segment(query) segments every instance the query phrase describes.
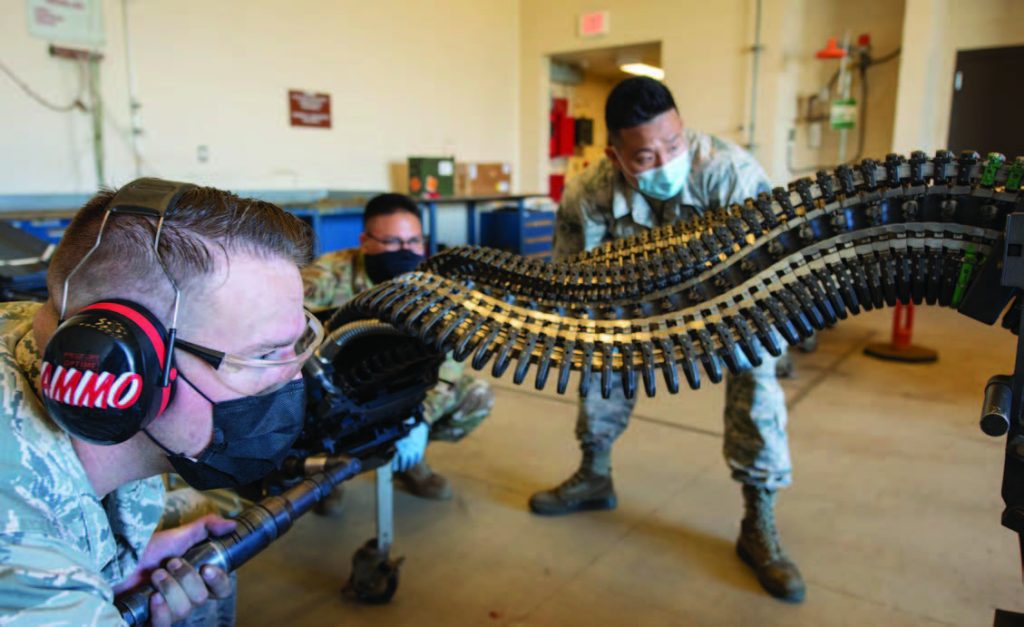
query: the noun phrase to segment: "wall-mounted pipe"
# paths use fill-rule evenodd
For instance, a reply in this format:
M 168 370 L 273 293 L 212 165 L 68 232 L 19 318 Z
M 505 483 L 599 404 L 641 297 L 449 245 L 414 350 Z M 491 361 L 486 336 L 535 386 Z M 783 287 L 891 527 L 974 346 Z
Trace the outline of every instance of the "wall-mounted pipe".
M 130 142 L 134 166 L 134 172 L 136 177 L 142 176 L 141 156 L 139 148 L 139 138 L 142 133 L 140 111 L 141 105 L 137 97 L 136 85 L 132 68 L 129 24 L 128 19 L 128 4 L 130 0 L 122 0 L 121 12 L 122 16 L 122 28 L 123 42 L 130 121 Z
M 751 95 L 749 117 L 747 125 L 747 138 L 746 147 L 752 153 L 756 152 L 757 145 L 755 141 L 759 68 L 759 63 L 763 48 L 761 41 L 762 18 L 763 0 L 755 0 L 755 29 L 754 44 L 752 48 L 752 62 Z

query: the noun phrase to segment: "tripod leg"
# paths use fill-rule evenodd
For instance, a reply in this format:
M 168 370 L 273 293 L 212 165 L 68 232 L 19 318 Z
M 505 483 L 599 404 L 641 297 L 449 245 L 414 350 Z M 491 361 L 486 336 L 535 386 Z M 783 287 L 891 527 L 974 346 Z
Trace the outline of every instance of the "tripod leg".
M 361 602 L 374 604 L 387 603 L 395 594 L 398 584 L 398 570 L 404 558 L 391 559 L 389 553 L 393 540 L 393 488 L 391 463 L 389 461 L 375 470 L 376 537 L 369 540 L 353 555 L 353 569 L 344 591 Z
M 389 550 L 393 542 L 393 506 L 394 502 L 393 485 L 393 474 L 390 462 L 375 469 L 376 499 L 376 514 L 377 548 L 382 552 L 386 554 Z

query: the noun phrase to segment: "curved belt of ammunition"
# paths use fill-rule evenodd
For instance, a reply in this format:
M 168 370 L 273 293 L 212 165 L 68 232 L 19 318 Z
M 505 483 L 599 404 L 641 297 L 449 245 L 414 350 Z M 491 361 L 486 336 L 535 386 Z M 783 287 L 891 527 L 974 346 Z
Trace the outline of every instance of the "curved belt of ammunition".
M 1003 255 L 1001 239 L 1006 216 L 1023 201 L 1024 157 L 1010 163 L 994 152 L 983 161 L 974 151 L 955 156 L 944 150 L 931 158 L 917 151 L 908 159 L 890 154 L 883 163 L 867 159 L 856 167 L 844 166 L 732 206 L 710 211 L 694 221 L 669 225 L 608 243 L 564 261 L 547 263 L 487 248 L 457 247 L 433 257 L 422 269 L 365 291 L 337 314 L 331 325 L 365 319 L 385 321 L 441 352 L 451 351 L 480 369 L 489 364 L 495 377 L 514 366 L 514 382 L 522 383 L 532 367 L 536 388 L 543 388 L 555 372 L 558 392 L 565 392 L 571 371 L 581 371 L 580 393 L 587 394 L 591 373 L 600 373 L 602 395 L 621 383 L 627 396 L 635 394 L 639 375 L 646 393 L 654 395 L 659 370 L 670 392 L 679 391 L 679 372 L 693 389 L 700 385 L 701 370 L 716 383 L 726 370 L 738 371 L 741 353 L 757 366 L 763 353 L 780 354 L 779 337 L 792 344 L 850 314 L 905 302 L 934 304 L 959 308 L 987 259 Z

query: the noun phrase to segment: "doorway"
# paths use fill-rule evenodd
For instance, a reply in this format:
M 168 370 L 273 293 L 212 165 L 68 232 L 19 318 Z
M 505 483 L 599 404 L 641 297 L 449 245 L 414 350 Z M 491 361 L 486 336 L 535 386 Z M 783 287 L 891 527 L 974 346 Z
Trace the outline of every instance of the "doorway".
M 620 81 L 639 72 L 663 79 L 660 42 L 647 42 L 638 44 L 561 53 L 550 56 L 550 83 L 549 191 L 555 200 L 559 199 L 564 185 L 603 157 L 607 141 L 604 119 L 604 106 L 611 89 Z

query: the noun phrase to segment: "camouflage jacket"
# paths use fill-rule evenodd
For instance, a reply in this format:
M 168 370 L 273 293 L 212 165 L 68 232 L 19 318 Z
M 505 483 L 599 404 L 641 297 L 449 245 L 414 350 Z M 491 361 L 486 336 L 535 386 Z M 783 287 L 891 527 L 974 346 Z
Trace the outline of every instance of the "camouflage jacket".
M 96 495 L 67 434 L 48 418 L 38 392 L 40 354 L 31 330 L 33 316 L 39 307 L 38 303 L 0 303 L 0 517 L 0 625 L 69 625 L 120 624 L 120 616 L 113 604 L 112 586 L 131 574 L 160 519 L 163 506 L 163 486 L 160 476 L 129 483 L 101 499 Z
M 311 264 L 302 270 L 302 278 L 305 292 L 304 297 L 306 308 L 313 312 L 317 312 L 339 307 L 352 299 L 355 295 L 372 287 L 373 283 L 366 274 L 364 257 L 359 247 L 330 252 L 318 258 Z
M 658 201 L 645 197 L 628 184 L 622 175 L 606 157 L 590 167 L 569 183 L 558 210 L 553 248 L 555 258 L 562 259 L 596 247 L 603 242 L 632 235 L 643 230 L 690 219 L 703 215 L 705 210 L 719 208 L 769 190 L 770 186 L 765 172 L 749 153 L 732 143 L 709 135 L 686 129 L 684 133 L 688 149 L 684 158 L 692 160 L 688 181 L 679 195 L 666 201 Z

